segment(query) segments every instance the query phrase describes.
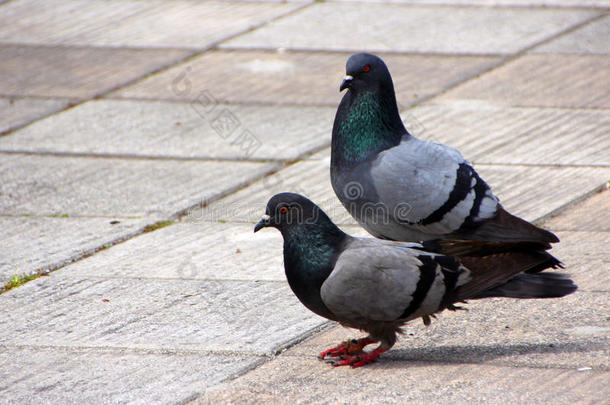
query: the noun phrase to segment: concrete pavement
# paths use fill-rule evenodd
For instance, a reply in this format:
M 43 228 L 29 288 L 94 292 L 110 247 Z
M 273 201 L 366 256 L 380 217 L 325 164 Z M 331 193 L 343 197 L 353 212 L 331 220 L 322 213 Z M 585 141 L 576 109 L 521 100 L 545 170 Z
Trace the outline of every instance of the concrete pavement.
M 604 0 L 569 2 L 559 0 L 333 1 L 161 1 L 12 0 L 0 2 L 0 283 L 17 276 L 45 274 L 0 295 L 0 403 L 378 403 L 605 403 L 610 395 L 609 333 L 610 151 L 610 3 Z M 417 136 L 455 146 L 472 161 L 510 211 L 555 231 L 563 241 L 553 250 L 580 287 L 576 294 L 557 300 L 520 301 L 496 299 L 470 303 L 467 311 L 441 314 L 428 329 L 415 320 L 397 345 L 374 364 L 360 369 L 332 368 L 314 357 L 320 351 L 359 332 L 339 328 L 308 312 L 291 293 L 282 274 L 281 236 L 272 230 L 251 234 L 268 198 L 278 191 L 298 191 L 315 200 L 350 233 L 365 235 L 334 198 L 328 177 L 330 134 L 346 60 L 353 51 L 378 52 L 390 65 L 405 125 Z

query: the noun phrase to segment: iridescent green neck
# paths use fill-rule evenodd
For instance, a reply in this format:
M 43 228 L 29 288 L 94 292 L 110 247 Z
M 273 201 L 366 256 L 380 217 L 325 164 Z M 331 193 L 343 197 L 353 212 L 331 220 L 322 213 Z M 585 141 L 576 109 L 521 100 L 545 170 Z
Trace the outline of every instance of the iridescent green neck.
M 398 114 L 394 95 L 391 93 L 391 100 L 383 100 L 376 92 L 367 91 L 357 95 L 346 94 L 339 107 L 333 130 L 333 158 L 346 164 L 355 163 L 364 160 L 372 154 L 384 149 L 398 144 L 402 135 L 406 132 Z
M 320 293 L 322 285 L 332 271 L 337 257 L 345 241 L 349 237 L 334 225 L 328 228 L 318 224 L 311 226 L 301 225 L 282 230 L 284 241 L 284 261 L 285 271 L 289 285 L 295 294 L 306 307 L 319 315 L 332 319 L 335 319 L 322 300 Z
M 285 246 L 290 252 L 295 264 L 302 271 L 316 273 L 322 271 L 328 267 L 337 251 L 338 246 L 346 235 L 335 226 L 329 229 L 323 229 L 319 223 L 314 226 L 303 225 L 287 229 L 284 235 Z

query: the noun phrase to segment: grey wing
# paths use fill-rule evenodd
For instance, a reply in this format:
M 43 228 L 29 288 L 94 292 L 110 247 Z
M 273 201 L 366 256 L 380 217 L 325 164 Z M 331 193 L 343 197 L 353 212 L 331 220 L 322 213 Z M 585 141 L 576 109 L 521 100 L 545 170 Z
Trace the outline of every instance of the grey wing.
M 410 248 L 406 245 L 383 243 L 374 240 L 360 239 L 347 248 L 339 257 L 331 274 L 323 284 L 321 290 L 322 299 L 331 312 L 342 322 L 352 326 L 367 325 L 372 321 L 393 322 L 399 319 L 412 319 L 419 316 L 433 313 L 441 308 L 447 284 L 441 265 L 433 259 L 436 255 L 427 254 L 419 250 Z M 460 264 L 455 262 L 456 269 L 462 269 Z
M 397 146 L 380 153 L 371 168 L 371 177 L 380 202 L 384 204 L 393 223 L 409 227 L 422 233 L 442 235 L 456 231 L 465 224 L 471 224 L 491 217 L 496 213 L 498 200 L 492 193 L 489 187 L 457 150 L 444 145 L 425 141 L 409 136 Z M 383 235 L 395 239 L 391 235 Z

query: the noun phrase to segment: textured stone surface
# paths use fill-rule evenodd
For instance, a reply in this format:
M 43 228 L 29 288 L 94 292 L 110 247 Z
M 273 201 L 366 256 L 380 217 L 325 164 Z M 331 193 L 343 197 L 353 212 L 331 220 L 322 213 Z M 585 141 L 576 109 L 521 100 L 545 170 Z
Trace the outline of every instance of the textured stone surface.
M 0 372 L 2 396 L 2 403 L 8 404 L 89 403 L 138 403 L 144 401 L 159 403 L 174 403 L 186 400 L 204 392 L 210 386 L 256 365 L 261 360 L 256 357 L 208 355 L 203 356 L 199 353 L 149 352 L 122 350 L 101 350 L 80 348 L 24 347 L 0 346 Z
M 79 98 L 86 98 L 101 94 L 107 91 L 125 84 L 139 77 L 178 61 L 189 55 L 189 51 L 181 50 L 145 50 L 69 47 L 46 47 L 15 45 L 0 45 L 0 77 L 10 77 L 11 80 L 0 80 L 0 94 L 14 96 L 37 96 Z
M 104 277 L 177 279 L 263 281 L 276 281 L 285 282 L 282 250 L 283 244 L 281 235 L 278 231 L 270 229 L 253 233 L 254 224 L 218 223 L 179 223 L 160 230 L 139 236 L 98 254 L 84 261 L 77 262 L 70 266 L 70 277 Z M 361 227 L 345 227 L 345 231 L 353 235 L 368 236 Z
M 483 7 L 423 7 L 387 4 L 345 3 L 319 3 L 294 14 L 270 23 L 263 27 L 223 43 L 222 47 L 259 48 L 319 49 L 361 51 L 392 51 L 438 53 L 514 53 L 599 14 L 595 11 L 581 10 L 556 10 L 511 8 L 499 9 Z
M 603 185 L 610 176 L 610 168 L 598 168 L 509 166 L 480 165 L 476 167 L 478 172 L 492 187 L 496 195 L 501 199 L 503 206 L 513 213 L 529 220 L 535 220 L 556 210 Z M 188 217 L 188 221 L 239 221 L 253 223 L 259 219 L 269 198 L 276 193 L 284 191 L 298 192 L 307 196 L 321 206 L 334 221 L 340 224 L 355 224 L 349 216 L 332 191 L 329 176 L 329 159 L 299 162 L 259 181 L 208 206 L 192 210 Z
M 449 145 L 457 149 L 470 161 L 476 163 L 503 164 L 564 165 L 599 165 L 610 166 L 610 137 L 608 133 L 610 126 L 610 112 L 602 110 L 562 109 L 538 108 L 502 108 L 483 102 L 462 102 L 419 106 L 402 113 L 407 127 L 415 128 L 417 137 Z
M 64 157 L 12 154 L 0 154 L 0 213 L 9 214 L 116 216 L 148 216 L 171 215 L 196 204 L 216 198 L 250 182 L 278 166 L 272 163 L 233 162 L 229 165 L 223 162 L 163 161 L 109 158 Z
M 606 194 L 592 196 L 543 223 L 562 239 L 551 252 L 562 260 L 580 290 L 566 299 L 525 301 L 495 299 L 468 303 L 469 312 L 444 313 L 427 329 L 418 321 L 407 325 L 408 334 L 375 364 L 357 370 L 332 368 L 314 358 L 321 349 L 357 333 L 334 327 L 305 309 L 291 293 L 282 270 L 281 235 L 272 229 L 251 233 L 269 197 L 277 191 L 299 191 L 321 203 L 334 219 L 352 223 L 330 189 L 328 169 L 328 142 L 346 60 L 354 49 L 380 48 L 394 76 L 401 110 L 411 132 L 459 147 L 477 166 L 510 211 L 532 220 L 582 198 L 609 180 L 607 154 L 608 61 L 605 20 L 597 17 L 609 0 L 404 0 L 400 5 L 318 2 L 298 11 L 306 3 L 165 0 L 58 1 L 0 0 L 0 78 L 0 100 L 16 98 L 14 106 L 0 104 L 0 132 L 43 118 L 0 138 L 0 170 L 0 273 L 58 261 L 197 204 L 218 201 L 192 213 L 186 220 L 130 239 L 0 295 L 0 402 L 5 403 L 263 403 L 548 403 L 607 403 L 609 392 L 608 238 Z M 243 128 L 264 141 L 254 154 L 246 156 L 230 137 L 219 137 L 209 122 L 208 107 L 228 108 Z M 311 51 L 243 49 L 241 44 L 277 31 L 270 43 L 282 47 L 303 44 Z M 289 14 L 222 45 L 241 48 L 208 51 L 185 61 L 188 56 L 285 13 Z M 282 166 L 278 163 L 235 162 L 251 156 L 255 159 L 308 159 L 268 177 L 260 177 Z M 56 102 L 75 103 L 111 92 L 113 99 L 101 99 L 53 115 Z M 408 111 L 407 107 L 448 91 L 448 98 Z M 494 69 L 507 54 L 525 49 L 532 52 Z M 200 117 L 182 108 L 198 98 Z M 350 226 L 345 231 L 364 234 L 362 228 Z
M 147 6 L 145 2 L 127 1 L 112 1 L 112 7 L 105 6 L 101 3 L 84 0 L 59 0 L 52 2 L 39 2 L 35 0 L 16 0 L 4 5 L 0 17 L 0 42 L 8 43 L 41 44 L 60 44 L 77 35 L 84 32 L 97 30 L 103 27 L 143 11 Z M 149 1 L 148 5 L 154 5 L 157 1 Z
M 610 38 L 610 17 L 606 17 L 590 23 L 572 32 L 566 34 L 531 51 L 535 53 L 576 53 L 583 54 L 587 53 L 606 54 L 610 54 L 610 42 L 606 39 Z
M 439 313 L 428 328 L 419 319 L 405 325 L 406 336 L 402 336 L 392 350 L 382 356 L 380 361 L 397 361 L 405 368 L 412 362 L 427 362 L 431 368 L 435 368 L 434 364 L 470 363 L 504 365 L 516 367 L 567 368 L 574 370 L 584 367 L 608 371 L 610 364 L 609 358 L 610 328 L 606 319 L 609 308 L 607 299 L 608 291 L 594 293 L 579 291 L 571 295 L 560 299 L 534 300 L 520 300 L 496 298 L 470 302 L 465 306 L 469 311 L 446 312 Z M 334 346 L 344 339 L 364 336 L 362 332 L 336 327 L 294 347 L 287 355 L 306 356 L 315 361 L 315 355 L 321 351 Z
M 239 3 L 216 1 L 197 2 L 193 1 L 177 1 L 149 0 L 145 2 L 126 0 L 112 1 L 112 8 L 103 3 L 78 0 L 63 0 L 54 2 L 53 6 L 40 4 L 34 0 L 17 0 L 3 7 L 0 23 L 0 42 L 17 43 L 78 44 L 82 45 L 140 47 L 184 47 L 201 48 L 206 47 L 218 41 L 254 27 L 301 6 L 297 4 L 279 3 Z
M 11 136 L 0 138 L 0 150 L 47 152 L 60 152 L 125 155 L 238 159 L 283 159 L 292 160 L 309 151 L 330 145 L 331 131 L 335 108 L 308 107 L 205 105 L 195 102 L 187 103 L 119 100 L 99 100 L 89 102 L 34 124 Z
M 610 243 L 610 232 L 598 232 L 586 230 L 578 231 L 555 231 L 555 227 L 544 224 L 544 226 L 556 232 L 561 241 L 553 247 L 552 254 L 559 258 L 565 265 L 565 271 L 572 275 L 580 290 L 585 291 L 602 291 L 608 293 L 610 292 L 610 275 L 608 271 L 610 264 L 610 258 L 607 253 L 608 247 Z M 598 219 L 603 220 L 603 217 Z
M 212 98 L 221 102 L 279 104 L 306 104 L 327 105 L 336 108 L 340 100 L 339 86 L 345 74 L 345 64 L 351 53 L 233 51 L 212 51 L 114 93 L 111 97 L 126 97 L 183 100 L 206 100 Z M 396 88 L 399 104 L 407 106 L 424 97 L 432 95 L 490 68 L 500 60 L 496 57 L 472 56 L 464 57 L 446 56 L 401 55 L 387 54 L 382 56 L 391 70 Z
M 47 277 L 36 279 L 21 287 L 0 295 L 0 305 L 3 309 L 5 322 L 0 326 L 0 345 L 49 345 L 55 347 L 99 347 L 162 350 L 188 350 L 258 354 L 271 354 L 321 325 L 325 320 L 306 310 L 285 283 L 271 282 L 256 282 L 183 280 L 72 278 L 69 265 Z
M 510 6 L 537 7 L 541 6 L 552 7 L 589 7 L 610 8 L 610 1 L 606 0 L 583 0 L 579 1 L 575 0 L 359 0 L 360 2 L 373 3 L 386 3 L 409 4 L 444 5 L 490 6 Z M 329 0 L 339 2 L 343 1 L 350 2 L 354 0 Z
M 17 127 L 21 126 L 52 113 L 62 109 L 66 107 L 68 103 L 66 100 L 26 98 L 12 98 L 0 97 L 0 134 L 6 133 Z
M 483 101 L 490 104 L 504 106 L 529 106 L 575 108 L 610 108 L 610 92 L 607 87 L 610 82 L 610 55 L 559 55 L 553 54 L 539 55 L 525 55 L 476 79 L 459 86 L 442 95 L 442 99 L 447 100 L 463 99 Z
M 68 262 L 74 258 L 119 238 L 125 237 L 149 223 L 153 223 L 155 219 L 105 218 L 82 218 L 26 217 L 0 217 L 0 267 L 0 286 L 14 275 L 29 274 L 37 270 L 61 265 Z M 110 221 L 120 221 L 111 225 Z
M 610 209 L 610 193 L 607 186 L 605 189 L 591 196 L 584 201 L 578 203 L 570 207 L 556 216 L 548 219 L 544 222 L 544 226 L 557 230 L 580 231 L 605 232 L 610 232 L 610 217 L 607 216 Z
M 471 404 L 546 403 L 569 405 L 576 403 L 603 403 L 610 393 L 606 383 L 610 375 L 607 371 L 583 371 L 556 369 L 521 368 L 467 364 L 444 364 L 431 368 L 428 363 L 388 361 L 357 370 L 346 368 L 333 368 L 311 356 L 304 358 L 284 356 L 277 360 L 266 364 L 241 379 L 216 386 L 194 401 L 195 404 L 236 403 L 262 404 L 271 403 L 283 404 L 306 403 L 348 403 Z

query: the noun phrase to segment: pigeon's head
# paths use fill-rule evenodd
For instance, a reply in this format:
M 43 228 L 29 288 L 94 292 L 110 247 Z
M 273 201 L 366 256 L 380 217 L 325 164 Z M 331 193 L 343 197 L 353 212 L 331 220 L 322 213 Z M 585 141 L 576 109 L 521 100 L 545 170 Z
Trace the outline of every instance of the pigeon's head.
M 282 232 L 287 229 L 308 224 L 316 224 L 321 217 L 327 218 L 320 208 L 307 198 L 299 194 L 291 193 L 280 193 L 273 196 L 267 204 L 265 214 L 259 222 L 255 225 L 254 232 L 266 227 L 272 227 L 276 228 Z
M 388 87 L 393 88 L 391 76 L 387 67 L 382 59 L 374 55 L 365 53 L 351 55 L 346 64 L 346 75 L 340 87 L 340 92 L 345 89 L 349 89 L 354 92 L 358 92 L 361 90 L 377 90 L 382 87 Z

